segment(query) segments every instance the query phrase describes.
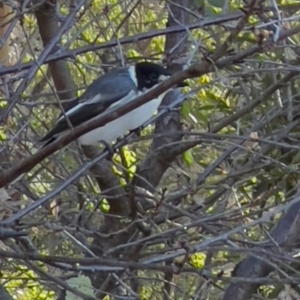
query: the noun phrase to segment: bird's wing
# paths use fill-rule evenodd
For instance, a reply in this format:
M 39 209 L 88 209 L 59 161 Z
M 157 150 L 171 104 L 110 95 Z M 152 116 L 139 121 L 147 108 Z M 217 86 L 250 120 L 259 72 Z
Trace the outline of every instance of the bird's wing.
M 105 111 L 118 103 L 118 101 L 125 97 L 129 92 L 124 92 L 117 95 L 110 95 L 112 96 L 107 95 L 101 97 L 101 101 L 97 102 L 82 102 L 76 99 L 77 104 L 72 103 L 65 113 L 61 115 L 56 124 L 54 128 L 43 137 L 40 142 L 46 141 L 55 135 L 70 129 L 69 123 L 70 125 L 71 123 L 73 128 L 99 115 Z
M 73 108 L 81 103 L 89 103 L 104 102 L 108 101 L 109 105 L 116 99 L 118 102 L 120 94 L 122 96 L 130 92 L 131 90 L 136 89 L 136 87 L 133 81 L 128 75 L 129 74 L 127 69 L 114 69 L 109 72 L 103 75 L 90 84 L 86 89 L 82 96 L 73 101 L 69 105 L 65 110 L 65 114 L 63 111 L 58 117 L 57 122 L 61 119 L 60 118 Z
M 97 116 L 115 104 L 124 97 L 129 94 L 131 90 L 136 90 L 136 86 L 132 79 L 128 76 L 129 74 L 127 69 L 114 69 L 95 80 L 90 86 L 88 86 L 84 94 L 79 98 L 71 102 L 65 111 L 65 113 L 61 113 L 54 128 L 44 137 L 39 141 L 43 142 L 48 140 L 55 135 L 69 129 L 69 122 L 75 127 Z
M 121 93 L 126 92 L 128 93 L 129 91 L 137 88 L 135 84 L 129 75 L 128 69 L 113 69 L 99 78 L 95 80 L 92 84 L 87 87 L 85 92 L 83 96 L 88 101 L 93 98 L 99 94 L 104 95 L 112 95 Z

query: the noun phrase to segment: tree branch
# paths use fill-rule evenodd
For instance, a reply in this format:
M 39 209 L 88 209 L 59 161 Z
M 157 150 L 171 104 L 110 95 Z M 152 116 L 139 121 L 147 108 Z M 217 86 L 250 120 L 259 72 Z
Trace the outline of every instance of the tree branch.
M 13 297 L 10 295 L 2 284 L 0 284 L 0 299 L 5 300 L 13 300 Z
M 264 47 L 269 47 L 272 39 L 268 39 L 263 46 L 257 45 L 245 51 L 240 52 L 235 55 L 226 58 L 216 62 L 214 66 L 212 66 L 210 61 L 204 61 L 200 63 L 196 63 L 185 71 L 179 72 L 154 89 L 139 97 L 130 103 L 113 109 L 109 112 L 103 113 L 100 117 L 90 121 L 77 127 L 65 136 L 52 143 L 27 159 L 26 159 L 18 165 L 8 170 L 1 173 L 0 180 L 0 188 L 11 182 L 21 174 L 30 171 L 34 166 L 53 153 L 76 139 L 82 135 L 117 118 L 142 105 L 161 94 L 163 92 L 175 85 L 189 78 L 194 78 L 213 71 L 216 67 L 220 69 L 229 65 L 240 59 L 254 54 L 264 50 Z M 300 26 L 299 26 L 287 31 L 282 32 L 279 37 L 280 40 L 286 38 L 290 34 L 294 34 L 300 31 Z M 235 36 L 238 32 L 234 32 Z
M 0 114 L 0 120 L 5 120 L 19 99 L 20 94 L 25 90 L 27 86 L 30 81 L 34 76 L 40 67 L 44 62 L 53 49 L 59 42 L 62 35 L 68 28 L 71 23 L 75 17 L 76 13 L 80 10 L 80 8 L 84 2 L 84 0 L 80 0 L 77 4 L 75 9 L 71 11 L 67 17 L 66 17 L 65 21 L 59 29 L 56 34 L 52 39 L 50 43 L 48 43 L 46 48 L 44 48 L 38 59 L 31 66 L 26 77 L 22 80 L 9 102 L 8 106 L 3 110 L 2 114 Z
M 46 48 L 58 33 L 59 29 L 55 5 L 47 1 L 39 6 L 35 13 L 41 38 L 42 38 L 44 48 Z M 75 85 L 66 62 L 60 60 L 56 61 L 51 61 L 49 64 L 50 71 L 60 100 L 64 100 L 73 99 L 75 95 Z M 55 44 L 51 50 L 51 54 L 58 52 L 60 48 L 58 44 Z
M 279 246 L 286 251 L 292 250 L 295 244 L 299 241 L 300 215 L 300 201 L 291 205 L 286 213 L 282 215 L 280 220 L 276 226 L 272 230 L 270 234 L 278 246 L 273 245 L 267 247 L 269 252 L 277 252 Z M 251 256 L 249 256 L 238 264 L 233 273 L 233 277 L 239 277 L 254 278 L 267 276 L 274 268 L 264 260 Z M 253 293 L 255 293 L 257 289 L 261 284 L 259 283 L 245 283 L 231 283 L 226 290 L 223 297 L 223 300 L 232 300 L 230 299 L 243 300 L 250 299 Z M 266 250 L 266 245 L 262 247 Z
M 238 13 L 230 15 L 216 17 L 209 19 L 205 20 L 186 26 L 178 25 L 163 29 L 160 30 L 150 31 L 146 33 L 138 34 L 133 36 L 111 41 L 97 45 L 91 45 L 69 51 L 63 51 L 62 49 L 57 53 L 50 55 L 41 63 L 44 64 L 54 61 L 68 58 L 72 58 L 78 55 L 103 49 L 114 47 L 119 45 L 123 45 L 147 39 L 172 33 L 184 32 L 188 29 L 190 30 L 194 29 L 201 28 L 213 25 L 219 25 L 228 22 L 232 21 L 237 20 L 242 17 L 243 13 Z M 32 67 L 35 63 L 33 62 L 20 65 L 19 64 L 15 66 L 2 68 L 0 70 L 0 76 L 12 73 L 17 72 L 23 71 Z

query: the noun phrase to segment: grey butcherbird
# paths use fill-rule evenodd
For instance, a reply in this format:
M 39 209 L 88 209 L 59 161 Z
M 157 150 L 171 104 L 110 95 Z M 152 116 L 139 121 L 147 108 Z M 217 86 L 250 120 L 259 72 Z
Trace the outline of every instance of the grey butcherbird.
M 171 76 L 169 72 L 160 65 L 148 62 L 141 62 L 127 68 L 114 69 L 97 79 L 88 87 L 83 95 L 72 102 L 65 112 L 60 115 L 54 128 L 43 137 L 40 141 L 45 143 L 43 147 L 51 143 L 61 136 L 68 133 L 70 129 L 69 124 L 76 127 L 94 118 L 98 117 L 102 113 L 114 107 L 128 103 L 156 86 Z M 82 145 L 90 145 L 99 142 L 103 142 L 107 147 L 113 141 L 121 137 L 129 131 L 137 130 L 150 119 L 159 106 L 167 91 L 158 97 L 131 111 L 118 118 L 79 137 L 78 142 Z M 23 174 L 11 183 L 12 185 L 25 175 Z M 176 86 L 182 87 L 187 85 L 184 81 Z
M 94 118 L 98 117 L 102 113 L 114 107 L 128 103 L 156 86 L 172 75 L 163 67 L 157 64 L 149 62 L 140 62 L 127 68 L 114 69 L 110 71 L 96 80 L 88 87 L 83 95 L 77 99 L 66 109 L 65 113 L 60 115 L 56 123 L 55 127 L 42 138 L 40 142 L 46 142 L 44 146 L 49 144 L 70 130 L 69 124 L 76 127 Z M 126 132 L 135 130 L 139 128 L 152 117 L 155 111 L 156 111 L 168 90 L 158 97 L 118 118 L 79 137 L 78 142 L 82 145 L 90 145 L 99 142 L 105 143 L 106 145 L 123 136 Z M 176 86 L 181 87 L 188 85 L 184 82 Z

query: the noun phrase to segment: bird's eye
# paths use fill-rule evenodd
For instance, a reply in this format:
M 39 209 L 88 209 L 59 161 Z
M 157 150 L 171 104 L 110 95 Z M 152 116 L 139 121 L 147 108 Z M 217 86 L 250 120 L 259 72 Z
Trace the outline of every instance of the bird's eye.
M 155 73 L 151 73 L 150 75 L 150 79 L 153 81 L 157 81 L 158 79 L 158 75 Z

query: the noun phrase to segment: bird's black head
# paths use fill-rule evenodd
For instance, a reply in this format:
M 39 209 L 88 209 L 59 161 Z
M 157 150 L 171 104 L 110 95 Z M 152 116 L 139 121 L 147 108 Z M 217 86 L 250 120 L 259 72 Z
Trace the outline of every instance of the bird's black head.
M 160 65 L 154 63 L 148 62 L 140 62 L 135 65 L 135 69 L 136 77 L 138 85 L 138 90 L 150 89 L 151 88 L 167 79 L 171 76 L 171 73 L 165 69 L 165 68 Z M 187 84 L 179 84 L 178 87 L 184 86 Z

